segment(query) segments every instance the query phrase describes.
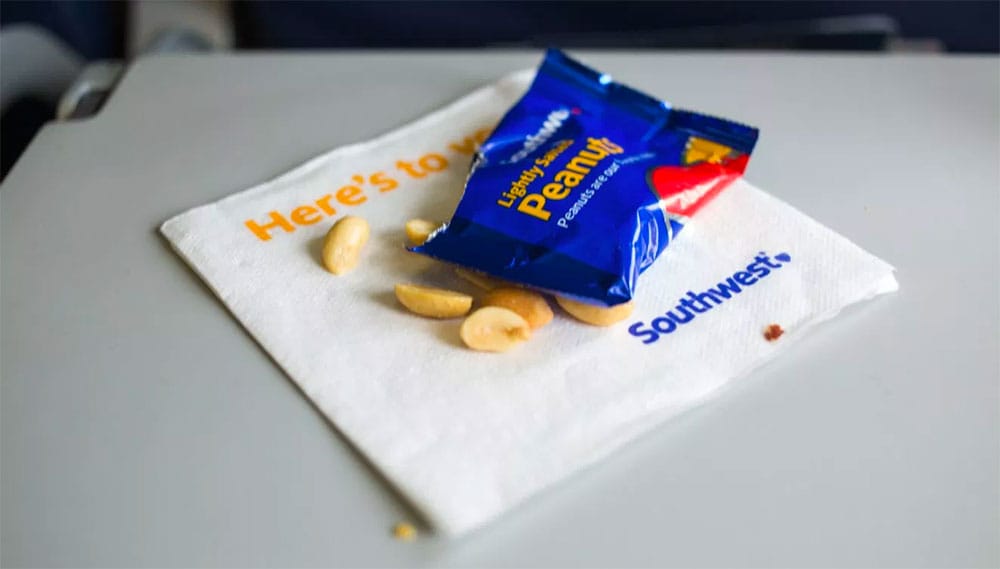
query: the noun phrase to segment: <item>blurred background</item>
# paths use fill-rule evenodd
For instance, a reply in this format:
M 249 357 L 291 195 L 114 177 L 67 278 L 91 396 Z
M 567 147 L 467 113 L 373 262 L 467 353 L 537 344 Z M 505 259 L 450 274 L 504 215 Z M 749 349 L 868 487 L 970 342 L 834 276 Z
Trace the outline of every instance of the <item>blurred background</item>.
M 243 50 L 535 48 L 554 46 L 573 48 L 704 50 L 762 50 L 909 53 L 1000 53 L 1000 4 L 997 0 L 884 2 L 802 1 L 603 2 L 435 1 L 300 2 L 284 0 L 148 0 L 144 1 L 74 0 L 0 0 L 0 177 L 4 176 L 45 121 L 82 119 L 98 111 L 130 60 L 149 54 Z

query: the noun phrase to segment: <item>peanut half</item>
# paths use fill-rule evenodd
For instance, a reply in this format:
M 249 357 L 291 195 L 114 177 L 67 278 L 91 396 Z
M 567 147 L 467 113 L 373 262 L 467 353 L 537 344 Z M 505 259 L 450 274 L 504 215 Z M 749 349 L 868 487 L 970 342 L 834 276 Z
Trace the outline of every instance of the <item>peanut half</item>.
M 365 219 L 354 216 L 346 216 L 337 221 L 331 228 L 326 236 L 322 253 L 323 262 L 328 271 L 336 275 L 340 275 L 350 271 L 357 265 L 362 249 L 367 242 L 370 234 L 370 228 L 368 223 Z
M 540 294 L 530 290 L 519 288 L 498 288 L 486 293 L 481 300 L 482 306 L 494 306 L 508 309 L 518 314 L 528 322 L 532 330 L 537 330 L 550 322 L 553 318 L 553 312 L 545 298 Z
M 596 326 L 610 326 L 627 318 L 632 314 L 635 304 L 631 301 L 611 307 L 599 306 L 585 303 L 558 296 L 556 298 L 558 304 L 571 315 L 582 322 Z
M 395 289 L 395 294 L 400 303 L 414 313 L 433 318 L 455 318 L 467 314 L 471 308 L 473 299 L 471 296 L 448 290 L 411 284 L 396 284 Z
M 489 306 L 477 309 L 465 319 L 460 328 L 460 335 L 465 344 L 472 350 L 492 352 L 504 352 L 529 339 L 531 335 L 531 328 L 527 321 L 515 312 L 502 307 Z
M 504 283 L 498 279 L 483 273 L 459 267 L 455 267 L 455 271 L 457 275 L 478 287 L 488 291 L 503 286 Z
M 441 226 L 441 224 L 422 219 L 411 219 L 405 223 L 405 233 L 412 244 L 416 245 L 420 245 L 424 244 L 430 235 L 432 233 Z

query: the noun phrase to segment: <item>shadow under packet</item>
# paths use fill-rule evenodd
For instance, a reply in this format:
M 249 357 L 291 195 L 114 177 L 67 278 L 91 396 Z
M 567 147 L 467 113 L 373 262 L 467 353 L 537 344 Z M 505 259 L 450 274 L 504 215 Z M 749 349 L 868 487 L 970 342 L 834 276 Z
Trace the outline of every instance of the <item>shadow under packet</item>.
M 461 200 L 451 220 L 433 233 L 425 243 L 410 250 L 510 281 L 590 303 L 610 306 L 630 301 L 634 297 L 639 275 L 653 263 L 695 213 L 743 174 L 759 134 L 757 128 L 691 111 L 674 109 L 667 103 L 640 92 L 574 60 L 558 50 L 549 49 L 528 91 L 505 115 L 475 155 Z

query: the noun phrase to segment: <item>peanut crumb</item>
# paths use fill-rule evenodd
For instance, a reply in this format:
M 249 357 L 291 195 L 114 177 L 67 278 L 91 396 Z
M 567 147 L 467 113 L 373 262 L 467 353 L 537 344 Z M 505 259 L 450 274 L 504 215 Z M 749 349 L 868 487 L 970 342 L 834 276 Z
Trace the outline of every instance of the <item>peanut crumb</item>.
M 778 339 L 784 332 L 780 325 L 776 324 L 769 324 L 765 329 L 763 334 L 765 339 L 772 342 Z
M 417 535 L 417 530 L 412 524 L 405 522 L 400 522 L 395 525 L 393 529 L 393 537 L 398 540 L 403 541 L 413 541 Z

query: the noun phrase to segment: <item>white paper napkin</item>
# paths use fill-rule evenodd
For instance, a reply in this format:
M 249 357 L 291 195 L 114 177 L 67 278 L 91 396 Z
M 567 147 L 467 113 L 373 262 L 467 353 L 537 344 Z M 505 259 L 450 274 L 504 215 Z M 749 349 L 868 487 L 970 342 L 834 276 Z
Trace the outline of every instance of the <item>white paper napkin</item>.
M 526 88 L 531 73 L 520 73 L 480 90 L 416 122 L 371 141 L 334 150 L 274 180 L 180 215 L 163 224 L 161 231 L 261 345 L 341 431 L 445 534 L 458 534 L 480 526 L 542 488 L 599 459 L 649 428 L 707 399 L 721 387 L 769 359 L 809 327 L 830 318 L 846 306 L 898 288 L 890 266 L 786 204 L 747 183 L 740 182 L 704 209 L 640 281 L 634 317 L 610 329 L 587 327 L 562 314 L 527 343 L 506 354 L 483 354 L 463 348 L 458 336 L 459 321 L 435 321 L 408 314 L 393 298 L 394 283 L 415 282 L 475 291 L 444 265 L 404 250 L 403 222 L 413 217 L 448 220 L 458 200 L 477 137 L 482 138 Z M 323 269 L 319 256 L 323 236 L 333 221 L 346 213 L 366 217 L 373 234 L 358 269 L 336 278 Z M 763 327 L 777 322 L 787 333 L 775 342 L 764 340 Z

